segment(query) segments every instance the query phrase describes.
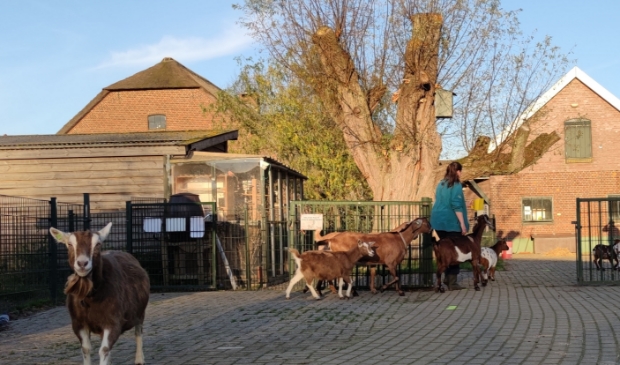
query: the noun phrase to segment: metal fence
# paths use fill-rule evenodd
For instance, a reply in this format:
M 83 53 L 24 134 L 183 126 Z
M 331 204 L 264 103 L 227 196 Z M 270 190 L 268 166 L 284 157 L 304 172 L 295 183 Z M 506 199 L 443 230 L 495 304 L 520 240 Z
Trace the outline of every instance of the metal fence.
M 323 234 L 338 231 L 373 232 L 385 232 L 395 228 L 402 223 L 421 217 L 429 217 L 432 201 L 428 199 L 418 202 L 332 202 L 310 201 L 291 201 L 289 215 L 289 245 L 302 251 L 316 249 L 313 236 L 313 231 L 301 231 L 300 223 L 302 214 L 323 214 Z M 434 283 L 434 272 L 432 242 L 430 234 L 423 234 L 410 245 L 406 256 L 397 271 L 402 288 L 425 288 L 432 287 Z M 369 289 L 369 281 L 370 273 L 366 265 L 356 265 L 352 278 L 356 288 Z M 377 269 L 377 273 L 375 286 L 379 287 L 390 281 L 388 270 L 383 265 Z M 290 265 L 290 272 L 294 272 L 294 263 L 289 261 Z M 300 288 L 305 284 L 296 284 Z
M 218 220 L 216 203 L 171 203 L 161 199 L 133 201 L 127 202 L 125 210 L 91 214 L 89 195 L 84 193 L 84 204 L 57 203 L 55 198 L 45 201 L 24 198 L 0 196 L 0 313 L 39 301 L 57 303 L 65 298 L 62 292 L 66 279 L 70 274 L 66 247 L 57 244 L 48 233 L 51 226 L 67 232 L 90 229 L 97 231 L 112 221 L 112 229 L 103 246 L 103 250 L 120 250 L 132 253 L 148 272 L 153 290 L 167 291 L 184 290 L 253 289 L 275 287 L 287 282 L 294 267 L 285 246 L 296 247 L 302 251 L 314 248 L 311 232 L 300 231 L 300 217 L 302 213 L 321 213 L 324 217 L 324 233 L 336 231 L 380 232 L 391 230 L 405 221 L 430 214 L 431 201 L 413 202 L 330 202 L 290 201 L 288 220 L 269 220 L 265 215 L 257 220 L 248 219 L 248 211 L 242 209 L 234 215 L 234 221 Z M 414 242 L 399 269 L 400 283 L 406 288 L 433 286 L 433 267 L 431 237 L 424 235 Z M 367 267 L 358 265 L 354 272 L 355 286 L 367 289 L 369 274 Z M 389 281 L 387 270 L 379 268 L 377 286 Z
M 53 226 L 63 230 L 73 230 L 84 229 L 87 222 L 84 205 L 58 203 L 54 197 L 48 201 L 0 195 L 0 313 L 5 313 L 12 309 L 19 309 L 20 307 L 46 303 L 56 303 L 62 296 L 63 285 L 70 270 L 67 264 L 67 251 L 65 247 L 59 247 L 49 234 L 49 228 Z
M 620 271 L 614 270 L 608 259 L 601 260 L 604 270 L 598 270 L 594 262 L 593 248 L 597 245 L 613 246 L 614 242 L 620 239 L 620 197 L 613 198 L 577 198 L 576 207 L 576 215 L 577 219 L 574 223 L 576 231 L 577 271 L 577 278 L 578 284 L 620 284 Z

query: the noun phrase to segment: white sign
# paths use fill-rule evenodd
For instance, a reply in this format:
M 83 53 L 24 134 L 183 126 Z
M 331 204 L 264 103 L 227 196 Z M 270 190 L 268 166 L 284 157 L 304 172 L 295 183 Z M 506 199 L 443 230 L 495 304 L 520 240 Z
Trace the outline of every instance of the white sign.
M 300 225 L 301 230 L 323 230 L 323 214 L 301 214 Z

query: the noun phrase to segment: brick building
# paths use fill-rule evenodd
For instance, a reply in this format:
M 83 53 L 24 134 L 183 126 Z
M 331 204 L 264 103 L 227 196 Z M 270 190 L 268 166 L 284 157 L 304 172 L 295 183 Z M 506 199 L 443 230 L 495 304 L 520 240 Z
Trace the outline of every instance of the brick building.
M 479 188 L 489 201 L 492 213 L 496 216 L 497 234 L 512 240 L 514 252 L 531 252 L 542 253 L 558 247 L 565 247 L 575 253 L 575 227 L 572 223 L 576 218 L 576 198 L 620 196 L 620 100 L 575 66 L 535 103 L 526 120 L 530 121 L 530 141 L 540 134 L 556 131 L 560 138 L 538 162 L 515 174 L 476 179 Z M 620 222 L 620 216 L 612 218 Z M 619 207 L 614 207 L 616 216 Z
M 213 115 L 203 111 L 214 102 L 220 89 L 209 81 L 190 70 L 172 58 L 164 58 L 160 63 L 106 87 L 75 116 L 59 130 L 58 134 L 82 134 L 119 132 L 123 133 L 142 132 L 154 130 L 180 131 L 189 130 L 213 130 Z

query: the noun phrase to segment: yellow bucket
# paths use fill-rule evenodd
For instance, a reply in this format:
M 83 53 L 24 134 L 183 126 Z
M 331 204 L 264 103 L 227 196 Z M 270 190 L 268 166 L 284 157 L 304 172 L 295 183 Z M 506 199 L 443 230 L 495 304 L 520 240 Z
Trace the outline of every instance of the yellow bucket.
M 484 210 L 484 199 L 480 198 L 478 198 L 474 200 L 473 205 L 473 210 L 475 211 L 479 211 Z

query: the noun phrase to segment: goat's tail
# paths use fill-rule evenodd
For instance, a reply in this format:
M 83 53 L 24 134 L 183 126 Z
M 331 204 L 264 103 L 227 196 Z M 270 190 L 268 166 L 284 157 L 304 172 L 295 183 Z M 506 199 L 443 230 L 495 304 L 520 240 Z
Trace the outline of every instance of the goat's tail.
M 301 256 L 298 250 L 293 248 L 290 248 L 289 246 L 288 251 L 292 254 L 292 258 L 296 261 L 295 262 L 298 268 L 298 271 L 301 267 Z
M 288 251 L 292 254 L 293 254 L 294 257 L 299 258 L 300 258 L 301 255 L 300 254 L 298 250 L 293 248 L 289 248 L 291 247 L 287 248 Z

